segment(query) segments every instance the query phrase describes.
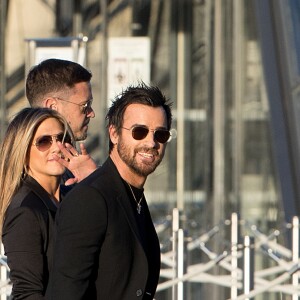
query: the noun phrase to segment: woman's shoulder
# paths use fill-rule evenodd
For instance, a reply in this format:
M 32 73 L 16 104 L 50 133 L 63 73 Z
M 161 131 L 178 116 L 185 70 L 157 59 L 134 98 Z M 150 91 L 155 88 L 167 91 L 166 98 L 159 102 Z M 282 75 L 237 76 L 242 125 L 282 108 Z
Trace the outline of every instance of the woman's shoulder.
M 50 218 L 54 220 L 55 214 L 51 212 L 45 204 L 43 200 L 31 189 L 23 185 L 19 190 L 13 197 L 10 204 L 5 213 L 4 232 L 11 228 L 17 224 L 21 227 L 26 226 L 23 224 L 32 224 L 44 224 L 49 219 L 50 214 L 51 216 Z
M 20 189 L 17 192 L 12 198 L 9 208 L 12 209 L 20 207 L 39 208 L 44 208 L 45 205 L 44 205 L 39 196 L 35 193 L 33 189 L 32 189 L 26 185 L 22 185 Z
M 28 178 L 23 182 L 21 186 L 12 198 L 8 209 L 12 209 L 20 207 L 26 207 L 34 209 L 43 211 L 48 210 L 52 210 L 56 211 L 56 207 L 52 202 L 47 192 L 32 178 Z

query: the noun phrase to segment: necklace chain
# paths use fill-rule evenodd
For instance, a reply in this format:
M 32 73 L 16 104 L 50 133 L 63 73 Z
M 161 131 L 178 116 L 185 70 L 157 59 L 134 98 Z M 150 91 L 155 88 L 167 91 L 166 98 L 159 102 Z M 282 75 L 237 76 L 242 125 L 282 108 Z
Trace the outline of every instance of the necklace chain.
M 141 206 L 142 208 L 141 204 L 140 204 L 143 198 L 144 194 L 143 193 L 141 197 L 138 202 L 133 191 L 130 184 L 128 183 L 127 183 L 133 196 L 135 201 L 137 205 L 137 211 L 139 215 L 141 212 Z

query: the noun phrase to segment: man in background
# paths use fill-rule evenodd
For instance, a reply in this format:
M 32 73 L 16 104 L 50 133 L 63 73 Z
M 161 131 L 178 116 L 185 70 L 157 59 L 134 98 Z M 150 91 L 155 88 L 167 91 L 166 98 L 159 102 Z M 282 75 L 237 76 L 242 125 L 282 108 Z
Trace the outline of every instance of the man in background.
M 70 126 L 77 141 L 81 141 L 86 140 L 90 119 L 95 117 L 95 113 L 92 107 L 93 98 L 92 91 L 91 82 L 92 73 L 79 64 L 71 61 L 52 58 L 45 60 L 31 68 L 27 76 L 26 83 L 26 96 L 29 102 L 32 107 L 45 107 L 53 109 L 59 112 L 66 119 Z M 82 142 L 80 145 L 81 154 L 74 148 L 70 145 L 67 149 L 60 145 L 64 160 L 58 157 L 57 160 L 70 170 L 76 178 L 69 178 L 70 176 L 65 176 L 67 184 L 78 182 L 94 171 L 97 167 L 95 163 L 87 152 Z
M 29 72 L 26 81 L 26 96 L 29 102 L 32 107 L 47 107 L 56 110 L 65 117 L 69 124 L 77 141 L 81 141 L 86 139 L 88 130 L 88 126 L 90 119 L 96 117 L 92 105 L 93 98 L 91 84 L 92 74 L 80 64 L 70 61 L 58 59 L 47 59 L 32 68 Z

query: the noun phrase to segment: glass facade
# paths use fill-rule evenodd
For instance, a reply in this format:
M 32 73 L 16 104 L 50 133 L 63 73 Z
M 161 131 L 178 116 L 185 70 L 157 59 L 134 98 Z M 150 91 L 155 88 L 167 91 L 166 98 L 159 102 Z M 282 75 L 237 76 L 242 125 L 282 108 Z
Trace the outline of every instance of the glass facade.
M 165 160 L 161 168 L 147 180 L 146 193 L 156 224 L 165 226 L 163 231 L 159 233 L 163 251 L 167 256 L 174 246 L 174 234 L 172 237 L 172 209 L 178 207 L 180 211 L 180 225 L 184 230 L 186 240 L 185 259 L 184 267 L 190 270 L 210 259 L 199 247 L 191 249 L 191 243 L 217 225 L 221 227 L 213 238 L 207 241 L 206 246 L 219 255 L 224 249 L 230 250 L 230 226 L 226 225 L 233 212 L 237 212 L 242 220 L 246 220 L 258 226 L 261 231 L 268 232 L 281 225 L 284 219 L 273 156 L 269 106 L 265 86 L 255 12 L 254 2 L 245 1 L 235 2 L 211 1 L 164 1 L 160 6 L 161 11 L 158 15 L 162 18 L 157 39 L 151 41 L 156 54 L 152 59 L 152 81 L 158 83 L 174 102 L 174 126 L 178 136 L 169 143 Z M 184 299 L 197 299 L 201 297 L 221 299 L 219 295 L 229 293 L 230 288 L 221 288 L 221 282 L 212 292 L 208 285 L 204 285 L 192 279 L 189 284 L 184 285 Z M 179 293 L 175 287 L 175 292 L 169 289 L 157 292 L 157 299 L 171 299 Z M 169 280 L 170 265 L 163 264 L 162 281 Z M 226 274 L 223 269 L 216 268 L 211 270 L 212 274 Z M 270 263 L 262 257 L 257 267 Z M 242 234 L 247 234 L 247 228 L 241 227 Z

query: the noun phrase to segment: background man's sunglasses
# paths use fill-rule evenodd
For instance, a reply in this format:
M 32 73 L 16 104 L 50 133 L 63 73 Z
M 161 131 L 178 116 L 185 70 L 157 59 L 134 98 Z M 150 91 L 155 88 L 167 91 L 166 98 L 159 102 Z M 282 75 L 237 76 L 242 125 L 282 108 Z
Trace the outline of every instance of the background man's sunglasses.
M 49 150 L 54 140 L 58 141 L 62 143 L 67 143 L 71 144 L 71 138 L 68 133 L 64 134 L 65 133 L 59 133 L 61 134 L 53 135 L 44 135 L 36 139 L 35 143 L 32 145 L 36 146 L 39 151 L 43 152 Z
M 55 97 L 55 98 L 65 102 L 70 103 L 76 105 L 80 107 L 81 111 L 83 114 L 87 114 L 91 109 L 93 101 L 93 99 L 89 100 L 85 103 L 84 104 L 80 104 L 67 100 L 57 97 Z
M 135 140 L 141 140 L 145 138 L 148 135 L 149 131 L 153 131 L 154 133 L 154 139 L 158 142 L 163 144 L 167 142 L 169 140 L 171 133 L 170 135 L 170 131 L 164 129 L 150 130 L 149 128 L 142 126 L 135 126 L 131 128 L 127 128 L 123 127 L 122 128 L 127 130 L 131 130 L 132 136 Z

